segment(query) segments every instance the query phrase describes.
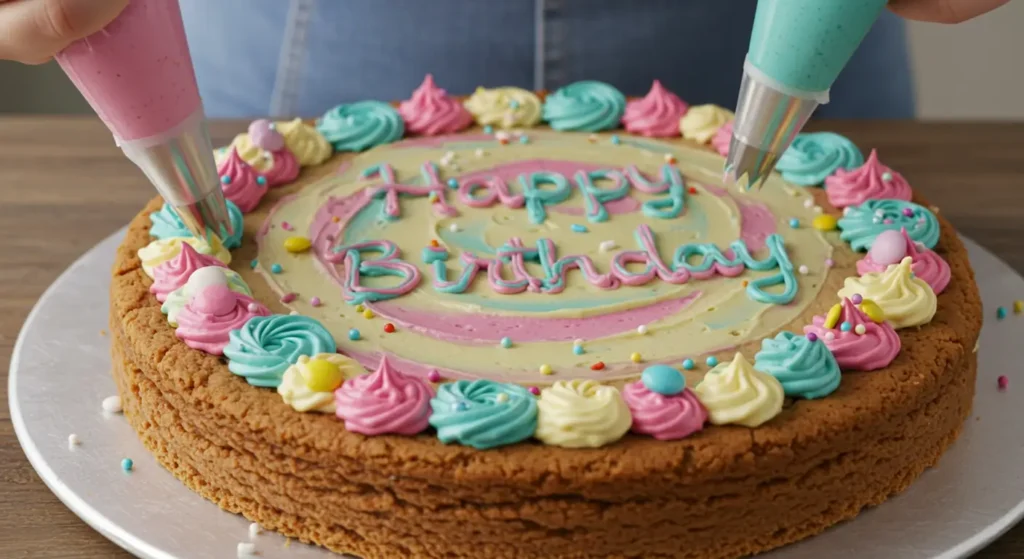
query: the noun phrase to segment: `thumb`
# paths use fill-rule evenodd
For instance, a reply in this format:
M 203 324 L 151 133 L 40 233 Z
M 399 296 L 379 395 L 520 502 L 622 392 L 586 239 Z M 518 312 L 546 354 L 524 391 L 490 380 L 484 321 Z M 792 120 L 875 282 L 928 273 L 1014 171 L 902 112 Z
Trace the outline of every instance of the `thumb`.
M 92 34 L 106 26 L 111 21 L 127 6 L 129 0 L 0 0 L 0 59 L 7 59 L 32 64 L 37 64 L 47 61 L 72 42 Z
M 1009 0 L 890 0 L 889 8 L 898 15 L 908 19 L 935 23 L 956 24 L 969 20 L 993 10 L 1009 2 Z

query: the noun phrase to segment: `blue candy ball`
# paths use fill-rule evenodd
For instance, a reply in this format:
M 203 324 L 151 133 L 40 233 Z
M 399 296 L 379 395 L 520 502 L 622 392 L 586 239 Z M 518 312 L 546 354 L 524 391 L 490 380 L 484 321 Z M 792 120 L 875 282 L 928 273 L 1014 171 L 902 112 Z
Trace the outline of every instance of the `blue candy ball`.
M 685 379 L 682 374 L 676 369 L 670 366 L 662 364 L 648 366 L 642 373 L 641 380 L 645 387 L 653 392 L 665 395 L 673 395 L 681 393 L 685 387 Z

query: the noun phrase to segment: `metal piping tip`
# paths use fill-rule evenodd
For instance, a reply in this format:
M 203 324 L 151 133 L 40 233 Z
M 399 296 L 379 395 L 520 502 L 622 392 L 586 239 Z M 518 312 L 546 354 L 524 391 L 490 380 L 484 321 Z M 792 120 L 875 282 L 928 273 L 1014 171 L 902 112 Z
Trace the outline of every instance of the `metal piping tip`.
M 755 188 L 759 189 L 770 175 L 778 160 L 778 155 L 770 151 L 753 146 L 734 136 L 731 140 L 725 167 L 725 184 L 742 184 L 748 189 Z M 745 184 L 740 181 L 746 176 Z
M 234 233 L 223 193 L 219 189 L 192 203 L 172 207 L 186 227 L 198 238 L 207 238 L 216 231 L 215 225 L 220 224 L 219 229 L 216 233 L 221 241 Z

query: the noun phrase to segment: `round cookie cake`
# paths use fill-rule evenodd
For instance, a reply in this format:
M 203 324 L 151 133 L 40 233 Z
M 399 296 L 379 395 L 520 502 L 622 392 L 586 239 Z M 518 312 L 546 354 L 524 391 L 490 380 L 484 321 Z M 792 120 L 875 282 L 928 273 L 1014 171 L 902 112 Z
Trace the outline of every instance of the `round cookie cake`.
M 127 418 L 162 465 L 202 496 L 271 530 L 359 557 L 491 558 L 736 557 L 757 553 L 811 536 L 903 490 L 954 441 L 971 408 L 982 307 L 965 250 L 948 221 L 912 191 L 905 178 L 836 133 L 800 134 L 762 189 L 746 191 L 722 184 L 722 153 L 728 150 L 731 112 L 711 105 L 690 106 L 656 82 L 646 97 L 629 101 L 609 84 L 582 81 L 543 97 L 517 88 L 481 89 L 465 100 L 450 97 L 429 79 L 399 106 L 370 100 L 336 107 L 314 122 L 258 122 L 215 155 L 236 231 L 194 239 L 167 205 L 155 199 L 133 220 L 118 253 L 111 285 L 112 366 Z

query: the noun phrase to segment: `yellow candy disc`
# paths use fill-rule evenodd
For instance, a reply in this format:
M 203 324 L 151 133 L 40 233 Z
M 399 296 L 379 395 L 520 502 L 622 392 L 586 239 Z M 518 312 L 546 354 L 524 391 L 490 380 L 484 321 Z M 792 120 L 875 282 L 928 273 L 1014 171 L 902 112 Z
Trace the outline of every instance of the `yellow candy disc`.
M 833 215 L 822 214 L 815 217 L 812 222 L 812 226 L 816 229 L 822 231 L 831 231 L 836 229 L 838 221 Z
M 285 249 L 289 252 L 294 253 L 301 253 L 309 250 L 311 246 L 311 242 L 309 238 L 298 236 L 293 236 L 285 239 L 283 244 Z
M 842 310 L 841 304 L 835 304 L 828 312 L 824 323 L 824 327 L 830 329 L 835 328 L 839 321 Z
M 864 299 L 859 306 L 859 309 L 875 323 L 880 323 L 884 321 L 884 311 L 874 302 L 868 299 Z
M 303 372 L 304 380 L 309 389 L 316 392 L 329 392 L 334 390 L 340 386 L 344 378 L 343 374 L 340 368 L 335 364 L 323 359 L 310 359 L 300 370 Z

